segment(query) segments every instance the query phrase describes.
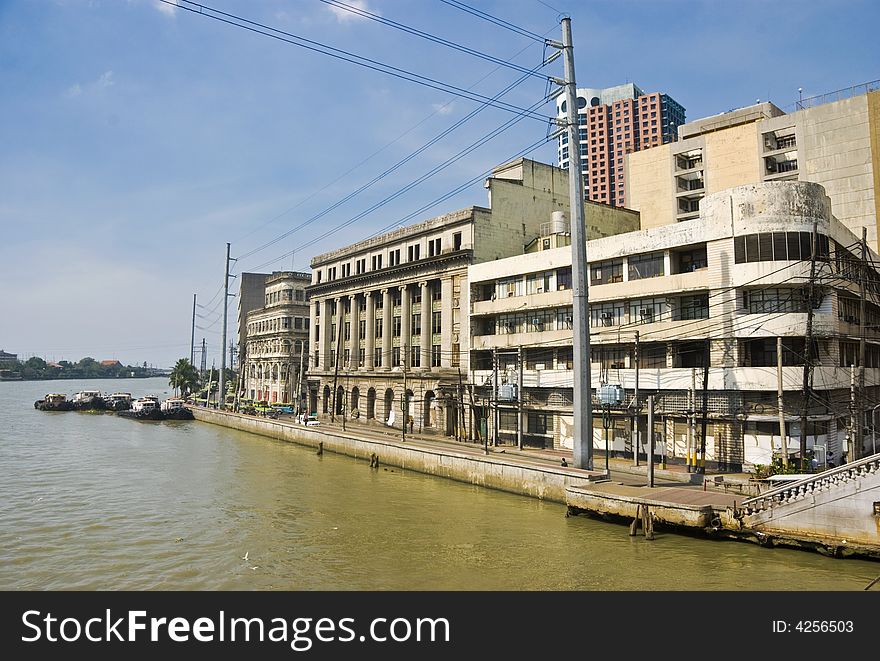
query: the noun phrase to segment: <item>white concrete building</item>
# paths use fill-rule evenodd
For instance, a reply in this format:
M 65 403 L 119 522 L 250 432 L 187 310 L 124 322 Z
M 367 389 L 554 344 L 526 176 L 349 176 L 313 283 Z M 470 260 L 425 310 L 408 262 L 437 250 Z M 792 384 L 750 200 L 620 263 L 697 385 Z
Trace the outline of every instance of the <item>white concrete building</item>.
M 622 406 L 614 410 L 609 435 L 613 453 L 632 453 L 632 400 L 638 374 L 642 414 L 647 394 L 655 395 L 655 435 L 669 460 L 681 461 L 699 441 L 704 372 L 707 376 L 706 460 L 729 468 L 771 463 L 771 452 L 781 447 L 777 393 L 777 342 L 782 344 L 783 415 L 789 453 L 799 449 L 807 314 L 806 285 L 809 279 L 812 224 L 818 227 L 817 293 L 813 319 L 814 345 L 819 351 L 810 377 L 816 393 L 809 398 L 807 445 L 822 462 L 828 456 L 839 458 L 850 428 L 850 366 L 858 360 L 859 319 L 858 238 L 832 216 L 830 201 L 820 184 L 793 182 L 776 182 L 741 186 L 705 197 L 698 219 L 589 241 L 592 384 L 620 385 L 625 395 Z M 497 414 L 488 415 L 490 435 L 502 443 L 516 443 L 521 428 L 523 444 L 571 449 L 572 403 L 571 248 L 561 247 L 469 266 L 470 366 L 478 405 L 489 403 L 497 381 Z M 866 307 L 866 413 L 877 400 L 880 359 L 880 274 L 871 266 Z M 597 406 L 594 421 L 594 446 L 605 448 L 603 421 Z M 637 333 L 639 365 L 635 355 Z
M 525 244 L 538 234 L 541 224 L 549 221 L 553 212 L 568 211 L 568 174 L 564 170 L 521 158 L 497 168 L 486 182 L 490 207 L 471 207 L 426 220 L 314 258 L 312 281 L 308 293 L 311 312 L 309 381 L 311 408 L 323 416 L 346 414 L 346 420 L 399 427 L 410 416 L 414 430 L 456 435 L 467 416 L 460 385 L 467 380 L 469 347 L 467 308 L 468 266 L 521 254 Z M 638 228 L 637 213 L 592 204 L 587 235 L 602 236 Z
M 305 289 L 310 280 L 309 273 L 291 272 L 275 272 L 265 277 L 265 291 L 264 306 L 246 313 L 246 343 L 245 354 L 241 359 L 240 398 L 273 403 L 296 403 L 296 397 L 305 394 L 304 379 L 306 368 L 305 356 L 308 352 L 309 313 Z

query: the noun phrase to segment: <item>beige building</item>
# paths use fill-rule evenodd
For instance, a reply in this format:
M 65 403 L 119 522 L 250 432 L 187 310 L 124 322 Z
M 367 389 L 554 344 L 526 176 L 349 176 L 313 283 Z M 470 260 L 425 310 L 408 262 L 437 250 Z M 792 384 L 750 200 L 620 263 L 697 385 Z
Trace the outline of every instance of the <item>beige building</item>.
M 870 86 L 862 86 L 860 94 L 832 102 L 809 106 L 788 114 L 771 103 L 763 103 L 687 123 L 679 128 L 679 142 L 627 155 L 628 207 L 640 211 L 643 229 L 694 219 L 699 216 L 700 202 L 705 196 L 740 185 L 774 181 L 807 181 L 821 184 L 830 198 L 834 216 L 859 238 L 865 226 L 869 243 L 876 249 L 880 219 L 877 192 L 880 181 L 880 91 L 864 91 Z
M 246 350 L 240 361 L 240 398 L 273 403 L 296 403 L 296 397 L 306 394 L 303 386 L 308 351 L 309 311 L 306 299 L 306 287 L 311 279 L 309 273 L 291 272 L 275 272 L 265 277 L 264 305 L 247 313 L 245 318 L 246 328 Z
M 322 416 L 346 414 L 346 420 L 400 427 L 403 421 L 412 418 L 413 431 L 431 431 L 453 435 L 464 418 L 460 385 L 467 379 L 469 348 L 467 306 L 468 266 L 521 254 L 526 243 L 539 234 L 541 225 L 550 222 L 553 212 L 568 213 L 568 172 L 523 158 L 496 168 L 485 184 L 489 195 L 489 207 L 474 206 L 435 217 L 314 258 L 311 264 L 313 272 L 308 292 L 311 313 L 309 381 L 311 408 Z M 586 222 L 589 236 L 604 236 L 638 228 L 638 215 L 593 204 L 599 211 Z
M 247 333 L 248 327 L 246 322 L 247 314 L 252 311 L 262 307 L 265 303 L 265 281 L 269 274 L 261 273 L 251 273 L 245 272 L 238 275 L 239 289 L 237 300 L 236 351 L 240 361 L 246 353 Z
M 707 407 L 706 460 L 731 468 L 768 463 L 781 446 L 777 385 L 780 374 L 784 388 L 782 413 L 789 452 L 799 449 L 807 308 L 804 288 L 809 278 L 812 223 L 816 219 L 819 237 L 818 284 L 813 326 L 818 359 L 814 362 L 806 442 L 819 461 L 840 456 L 850 435 L 850 366 L 858 360 L 859 317 L 856 237 L 831 215 L 831 202 L 820 185 L 794 182 L 770 182 L 733 188 L 704 198 L 701 215 L 691 221 L 588 241 L 592 385 L 619 386 L 624 402 L 612 411 L 608 440 L 614 454 L 633 454 L 633 396 L 638 377 L 643 415 L 646 395 L 655 395 L 657 453 L 679 462 L 699 443 L 704 379 Z M 470 380 L 475 386 L 475 416 L 488 418 L 488 434 L 499 442 L 568 449 L 572 448 L 572 343 L 571 248 L 563 247 L 540 249 L 543 239 L 532 253 L 473 265 L 468 268 L 470 325 Z M 870 286 L 866 314 L 868 344 L 866 358 L 867 403 L 877 402 L 880 373 L 880 291 Z M 596 402 L 593 441 L 600 454 L 605 446 L 603 420 Z M 782 368 L 777 371 L 777 346 L 782 345 Z

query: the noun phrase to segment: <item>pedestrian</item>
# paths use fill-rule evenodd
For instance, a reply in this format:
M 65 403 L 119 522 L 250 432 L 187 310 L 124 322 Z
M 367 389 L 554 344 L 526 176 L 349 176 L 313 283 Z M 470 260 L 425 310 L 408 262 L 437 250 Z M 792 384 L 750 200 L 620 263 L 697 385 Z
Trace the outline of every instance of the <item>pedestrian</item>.
M 563 467 L 567 467 L 568 465 L 566 459 L 563 457 L 561 461 L 561 466 Z
M 408 420 L 409 422 L 409 431 L 412 435 L 413 431 L 414 425 L 414 420 L 413 416 L 409 416 Z

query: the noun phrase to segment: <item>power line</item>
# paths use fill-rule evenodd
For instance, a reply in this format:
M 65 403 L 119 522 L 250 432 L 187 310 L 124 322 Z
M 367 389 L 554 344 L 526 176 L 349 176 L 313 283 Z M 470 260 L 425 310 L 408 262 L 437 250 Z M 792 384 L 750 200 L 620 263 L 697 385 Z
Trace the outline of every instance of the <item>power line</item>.
M 526 29 L 515 25 L 503 19 L 498 18 L 480 10 L 476 9 L 456 0 L 440 0 L 444 3 L 470 14 L 521 35 L 543 43 L 545 39 L 539 35 Z
M 373 13 L 361 8 L 346 4 L 338 0 L 319 0 L 324 3 L 344 10 L 405 32 L 485 60 L 530 75 L 546 79 L 547 77 L 510 62 L 470 48 L 403 24 Z
M 356 164 L 317 191 L 309 195 L 293 206 L 271 218 L 233 241 L 236 243 L 260 230 L 290 212 L 298 208 L 350 174 L 379 154 L 402 139 L 424 123 L 450 106 L 454 99 L 450 99 L 421 120 L 402 133 L 397 137 Z M 474 82 L 468 89 L 471 89 L 498 71 L 501 67 L 497 67 Z M 530 43 L 509 57 L 508 60 L 512 60 L 533 46 L 534 44 Z
M 275 238 L 256 248 L 241 255 L 240 260 L 249 257 L 271 246 L 288 237 L 299 230 L 324 216 L 369 188 L 425 151 L 485 109 L 487 105 L 483 104 L 462 118 L 417 149 L 366 183 L 325 209 Z M 496 98 L 503 95 L 523 82 L 527 78 L 523 76 L 497 94 Z M 409 190 L 412 186 L 425 180 L 421 179 L 414 184 L 410 184 L 385 200 L 389 201 L 398 195 Z M 511 120 L 503 126 L 501 130 L 505 130 L 520 120 L 519 116 L 515 121 Z M 443 169 L 450 163 L 445 163 L 431 171 L 430 176 Z M 532 106 L 536 107 L 544 102 L 543 100 Z M 480 145 L 480 141 L 474 144 Z M 302 249 L 301 245 L 297 250 Z
M 544 122 L 553 121 L 554 118 L 504 102 L 494 101 L 489 97 L 396 67 L 284 31 L 188 0 L 178 0 L 194 6 L 198 9 L 169 0 L 158 0 L 163 3 L 195 14 L 209 18 L 293 45 L 338 59 L 430 88 L 477 102 L 486 102 L 493 107 L 513 113 L 526 113 L 529 118 Z

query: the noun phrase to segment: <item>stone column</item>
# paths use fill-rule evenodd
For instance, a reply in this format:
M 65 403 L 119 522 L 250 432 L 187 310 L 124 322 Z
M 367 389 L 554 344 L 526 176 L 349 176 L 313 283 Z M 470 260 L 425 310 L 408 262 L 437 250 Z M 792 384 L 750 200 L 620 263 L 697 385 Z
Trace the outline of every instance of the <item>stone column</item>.
M 324 370 L 330 369 L 330 348 L 332 343 L 331 330 L 331 315 L 332 303 L 330 299 L 324 299 L 321 303 L 322 307 L 321 322 L 321 335 L 319 351 L 320 366 Z
M 441 280 L 441 340 L 442 349 L 441 366 L 447 368 L 451 366 L 452 355 L 453 301 L 453 283 L 451 277 Z
M 357 370 L 360 365 L 358 360 L 360 335 L 359 330 L 360 302 L 357 295 L 352 295 L 349 297 L 350 303 L 350 313 L 351 333 L 350 346 L 351 364 L 346 368 Z
M 411 310 L 412 308 L 409 289 L 408 285 L 403 285 L 399 287 L 401 294 L 401 339 L 400 343 L 401 357 L 401 365 L 411 366 L 408 358 L 410 349 L 412 345 L 411 332 Z
M 375 301 L 374 292 L 365 292 L 366 314 L 366 332 L 364 352 L 365 352 L 364 361 L 364 365 L 366 370 L 370 371 L 374 369 L 375 331 Z
M 431 289 L 426 281 L 419 283 L 421 291 L 421 325 L 420 362 L 422 368 L 428 370 L 431 366 L 431 351 L 432 337 L 431 328 L 432 310 Z
M 316 309 L 318 309 L 322 302 L 316 301 L 311 301 L 309 304 L 309 323 L 308 344 L 309 350 L 313 352 L 315 348 L 319 347 L 320 338 L 316 335 L 316 324 L 320 324 L 321 316 L 316 314 Z
M 383 325 L 382 348 L 382 368 L 386 370 L 390 369 L 391 365 L 392 345 L 392 323 L 393 305 L 391 292 L 388 288 L 380 290 L 383 297 Z

